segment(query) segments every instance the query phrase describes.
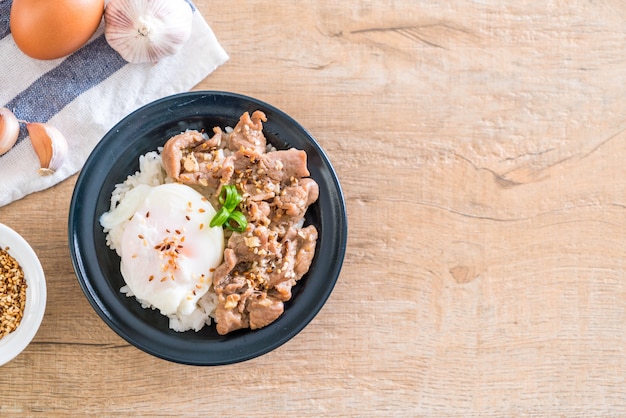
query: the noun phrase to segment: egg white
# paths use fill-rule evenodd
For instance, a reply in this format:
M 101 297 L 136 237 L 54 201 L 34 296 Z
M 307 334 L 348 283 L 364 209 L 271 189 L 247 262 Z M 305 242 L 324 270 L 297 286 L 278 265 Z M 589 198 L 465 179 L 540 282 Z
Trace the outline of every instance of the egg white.
M 210 203 L 199 193 L 188 186 L 174 183 L 151 187 L 124 228 L 119 250 L 121 258 L 121 272 L 130 291 L 142 304 L 151 306 L 168 316 L 190 315 L 196 308 L 198 300 L 209 290 L 214 270 L 222 261 L 224 246 L 224 236 L 222 227 L 209 228 L 209 224 L 216 212 Z

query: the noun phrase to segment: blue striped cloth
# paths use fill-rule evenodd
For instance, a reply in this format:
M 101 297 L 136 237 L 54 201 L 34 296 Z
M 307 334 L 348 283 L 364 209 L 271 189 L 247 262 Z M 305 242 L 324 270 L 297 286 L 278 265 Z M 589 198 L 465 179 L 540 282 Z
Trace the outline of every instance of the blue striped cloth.
M 145 104 L 165 96 L 190 90 L 229 58 L 199 11 L 189 2 L 194 12 L 191 37 L 177 54 L 163 59 L 156 64 L 130 64 L 123 60 L 105 41 L 103 23 L 87 45 L 71 55 L 62 59 L 47 61 L 35 60 L 24 55 L 16 46 L 10 33 L 9 17 L 12 0 L 0 0 L 0 107 L 8 107 L 19 119 L 34 122 L 47 122 L 59 129 L 67 138 L 70 150 L 65 164 L 54 175 L 42 176 L 38 174 L 39 162 L 23 126 L 16 146 L 0 157 L 0 206 L 6 205 L 31 193 L 51 187 L 79 171 L 93 148 L 106 132 L 125 116 Z

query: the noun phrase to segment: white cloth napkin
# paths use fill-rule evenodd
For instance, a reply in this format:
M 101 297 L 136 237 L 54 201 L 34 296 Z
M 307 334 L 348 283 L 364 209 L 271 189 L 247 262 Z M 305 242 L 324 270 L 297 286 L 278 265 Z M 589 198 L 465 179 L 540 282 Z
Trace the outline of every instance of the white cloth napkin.
M 69 146 L 68 159 L 54 175 L 44 176 L 38 174 L 39 162 L 23 125 L 17 144 L 7 153 L 0 157 L 0 206 L 6 205 L 31 193 L 51 187 L 79 171 L 94 147 L 107 131 L 125 116 L 145 104 L 172 94 L 188 91 L 229 58 L 199 11 L 189 2 L 193 10 L 192 34 L 181 51 L 154 64 L 132 64 L 125 62 L 105 41 L 103 23 L 87 45 L 68 57 L 50 61 L 35 60 L 24 55 L 16 46 L 9 29 L 9 14 L 12 1 L 0 0 L 0 107 L 8 107 L 19 119 L 34 122 L 47 122 L 59 129 L 67 139 Z

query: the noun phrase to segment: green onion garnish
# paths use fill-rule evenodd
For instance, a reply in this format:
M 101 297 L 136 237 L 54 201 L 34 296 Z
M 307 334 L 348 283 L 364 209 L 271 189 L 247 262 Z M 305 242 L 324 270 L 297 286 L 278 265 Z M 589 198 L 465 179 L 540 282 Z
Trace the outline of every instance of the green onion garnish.
M 218 199 L 219 203 L 223 205 L 210 222 L 210 227 L 221 226 L 225 225 L 228 228 L 234 231 L 243 232 L 247 226 L 247 221 L 242 212 L 235 210 L 238 205 L 241 201 L 242 197 L 238 192 L 235 185 L 224 185 Z
M 210 223 L 210 227 L 220 226 L 224 224 L 228 219 L 230 215 L 229 211 L 224 207 L 222 207 L 216 214 L 213 218 Z
M 227 220 L 226 227 L 232 230 L 237 232 L 241 232 L 245 231 L 247 225 L 247 221 L 245 217 L 242 212 L 238 211 L 233 211 Z
M 233 210 L 239 203 L 242 199 L 241 194 L 240 196 L 237 190 L 235 185 L 224 185 L 218 199 L 219 203 L 221 204 L 229 210 L 229 212 Z

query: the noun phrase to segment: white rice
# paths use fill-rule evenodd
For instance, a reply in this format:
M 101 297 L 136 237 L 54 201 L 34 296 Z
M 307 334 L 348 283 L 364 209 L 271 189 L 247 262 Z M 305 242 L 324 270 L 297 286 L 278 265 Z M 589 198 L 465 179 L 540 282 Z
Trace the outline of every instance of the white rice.
M 130 200 L 142 200 L 143 193 L 141 189 L 147 189 L 147 186 L 156 186 L 175 181 L 168 177 L 162 163 L 160 150 L 149 152 L 139 157 L 139 170 L 134 175 L 129 175 L 123 183 L 117 184 L 111 196 L 110 210 L 100 218 L 100 222 L 106 235 L 106 244 L 120 256 L 120 245 L 123 232 L 131 217 L 137 205 Z M 217 298 L 211 286 L 208 292 L 198 301 L 196 309 L 187 315 L 178 314 L 168 315 L 170 328 L 179 332 L 190 330 L 198 331 L 212 322 L 217 304 Z M 120 291 L 128 297 L 134 297 L 128 286 L 120 287 Z M 136 298 L 144 309 L 155 309 L 155 307 L 145 301 Z

